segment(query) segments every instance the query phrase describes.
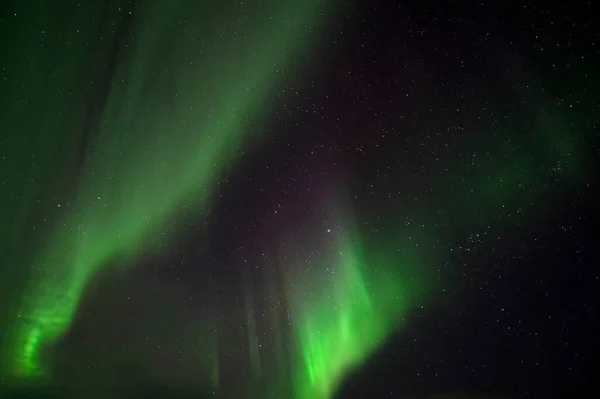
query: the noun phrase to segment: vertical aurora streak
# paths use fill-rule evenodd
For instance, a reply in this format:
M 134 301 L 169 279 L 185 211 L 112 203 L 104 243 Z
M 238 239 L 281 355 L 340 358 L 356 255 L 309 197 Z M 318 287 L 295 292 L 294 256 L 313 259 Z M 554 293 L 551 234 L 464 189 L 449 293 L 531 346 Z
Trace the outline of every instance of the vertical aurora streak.
M 293 369 L 293 382 L 295 397 L 301 399 L 324 399 L 332 397 L 343 380 L 382 345 L 415 306 L 425 299 L 426 285 L 425 274 L 435 258 L 435 254 L 421 254 L 414 245 L 422 240 L 407 238 L 415 232 L 395 230 L 394 236 L 402 251 L 392 251 L 385 249 L 366 248 L 361 241 L 361 233 L 354 222 L 346 217 L 339 225 L 347 227 L 337 233 L 331 246 L 327 245 L 316 252 L 323 254 L 315 259 L 296 259 L 300 263 L 310 263 L 314 271 L 308 272 L 289 272 L 288 288 L 293 330 L 298 348 Z M 330 233 L 325 233 L 315 242 L 325 243 L 331 240 Z M 300 265 L 289 265 L 284 268 L 289 271 L 301 270 Z
M 251 365 L 253 379 L 257 380 L 260 379 L 261 373 L 261 364 L 257 333 L 256 316 L 254 312 L 253 297 L 251 293 L 247 293 L 246 298 L 245 309 L 247 321 L 246 329 L 247 327 L 248 342 L 249 354 Z

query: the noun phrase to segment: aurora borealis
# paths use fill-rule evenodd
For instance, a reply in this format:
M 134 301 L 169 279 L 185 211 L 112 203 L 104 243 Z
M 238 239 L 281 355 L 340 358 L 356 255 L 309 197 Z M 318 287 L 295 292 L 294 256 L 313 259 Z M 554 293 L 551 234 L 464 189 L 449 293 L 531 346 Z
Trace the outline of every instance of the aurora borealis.
M 152 397 L 161 386 L 170 390 L 160 397 L 179 397 L 179 389 L 197 398 L 332 399 L 340 397 L 404 397 L 463 391 L 539 396 L 551 391 L 570 392 L 587 383 L 591 369 L 580 345 L 591 336 L 596 316 L 587 310 L 599 285 L 591 239 L 584 226 L 594 226 L 597 134 L 597 64 L 586 41 L 586 23 L 563 26 L 552 19 L 565 13 L 550 6 L 544 17 L 481 6 L 321 1 L 264 1 L 109 0 L 84 2 L 8 2 L 1 6 L 2 53 L 0 123 L 0 389 L 59 389 L 68 397 Z M 507 382 L 500 369 L 520 370 L 526 381 L 516 387 Z M 541 362 L 560 378 L 548 379 L 535 372 Z
M 302 15 L 313 8 L 306 4 L 300 10 L 292 6 L 285 7 L 273 6 L 274 19 L 286 21 L 283 28 L 263 23 L 265 32 L 255 33 L 257 37 L 247 39 L 260 43 L 260 48 L 244 56 L 258 60 L 250 63 L 242 54 L 247 50 L 244 42 L 213 46 L 228 55 L 215 62 L 226 66 L 222 72 L 224 76 L 214 88 L 200 82 L 192 88 L 188 80 L 193 71 L 186 71 L 193 63 L 194 45 L 183 49 L 185 54 L 178 54 L 173 49 L 166 64 L 182 58 L 172 76 L 150 77 L 161 73 L 148 65 L 159 54 L 168 51 L 169 42 L 161 45 L 161 40 L 155 38 L 162 23 L 171 26 L 158 11 L 148 9 L 148 17 L 141 11 L 140 36 L 135 36 L 137 53 L 127 54 L 122 68 L 115 67 L 110 78 L 125 87 L 114 86 L 107 92 L 101 121 L 96 121 L 98 134 L 89 142 L 90 154 L 83 162 L 77 191 L 62 224 L 33 266 L 42 275 L 32 277 L 33 291 L 17 316 L 28 318 L 17 332 L 16 357 L 18 372 L 28 375 L 37 373 L 39 366 L 34 358 L 40 350 L 40 344 L 60 337 L 70 325 L 80 297 L 90 279 L 116 257 L 130 256 L 139 250 L 140 242 L 182 206 L 192 204 L 201 214 L 222 169 L 232 162 L 236 151 L 242 151 L 244 125 L 257 106 L 266 102 L 261 92 L 275 82 L 269 75 L 285 61 L 286 47 L 306 35 L 306 31 L 298 32 L 293 18 L 308 23 Z M 156 79 L 174 93 L 167 103 L 155 104 L 153 96 L 146 105 L 142 92 L 153 89 Z M 209 72 L 219 66 L 201 65 Z M 200 110 L 196 104 L 209 103 L 213 103 Z M 123 111 L 136 103 L 135 110 Z M 144 140 L 144 145 L 138 148 L 139 140 Z M 144 26 L 146 22 L 151 24 L 152 30 Z M 208 53 L 209 59 L 218 56 Z

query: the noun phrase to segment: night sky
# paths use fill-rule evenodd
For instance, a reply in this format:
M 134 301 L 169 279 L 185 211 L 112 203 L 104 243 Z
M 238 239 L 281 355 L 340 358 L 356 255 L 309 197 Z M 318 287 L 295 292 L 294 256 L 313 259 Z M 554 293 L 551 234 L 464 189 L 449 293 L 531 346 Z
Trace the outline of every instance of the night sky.
M 206 398 L 279 399 L 414 398 L 506 398 L 593 397 L 599 394 L 593 371 L 600 325 L 595 300 L 600 288 L 597 205 L 600 110 L 600 28 L 591 2 L 521 2 L 276 0 L 210 1 L 180 0 L 0 1 L 0 396 L 75 398 Z

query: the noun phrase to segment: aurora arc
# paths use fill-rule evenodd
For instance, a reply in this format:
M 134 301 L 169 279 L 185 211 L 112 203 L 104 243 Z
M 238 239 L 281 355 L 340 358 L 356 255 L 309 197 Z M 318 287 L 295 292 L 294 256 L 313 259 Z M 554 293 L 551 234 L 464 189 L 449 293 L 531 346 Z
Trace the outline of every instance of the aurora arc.
M 131 30 L 134 44 L 116 65 L 98 125 L 83 164 L 73 201 L 62 205 L 65 214 L 31 266 L 32 272 L 3 350 L 6 367 L 19 377 L 35 377 L 44 373 L 40 355 L 43 348 L 60 338 L 69 328 L 86 287 L 98 272 L 119 259 L 135 257 L 148 243 L 148 237 L 157 235 L 164 242 L 162 225 L 191 204 L 200 216 L 209 203 L 212 192 L 221 175 L 249 143 L 248 125 L 266 116 L 264 111 L 274 104 L 268 99 L 281 77 L 279 71 L 293 69 L 292 60 L 303 52 L 328 13 L 317 1 L 274 3 L 269 9 L 254 10 L 257 21 L 247 19 L 244 31 L 253 32 L 242 38 L 224 29 L 219 43 L 193 42 L 184 29 L 172 31 L 177 18 L 193 15 L 199 11 L 193 3 L 181 1 L 181 7 L 171 6 L 178 12 L 171 15 L 162 11 L 158 1 L 137 10 Z M 169 96 L 150 95 L 154 91 L 165 92 L 164 85 Z

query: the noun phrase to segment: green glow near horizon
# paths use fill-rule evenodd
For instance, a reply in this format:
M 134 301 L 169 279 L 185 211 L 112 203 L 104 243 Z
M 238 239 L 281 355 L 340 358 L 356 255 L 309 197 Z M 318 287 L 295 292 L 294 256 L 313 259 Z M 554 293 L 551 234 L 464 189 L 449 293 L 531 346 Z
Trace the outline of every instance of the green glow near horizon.
M 424 299 L 423 295 L 427 288 L 421 275 L 430 261 L 413 249 L 414 243 L 409 240 L 404 241 L 402 253 L 374 253 L 363 248 L 358 231 L 348 230 L 337 241 L 336 252 L 330 254 L 323 260 L 317 262 L 322 274 L 305 279 L 304 284 L 310 285 L 310 296 L 300 294 L 305 288 L 297 288 L 299 293 L 291 295 L 293 327 L 298 344 L 299 359 L 293 371 L 294 392 L 298 399 L 324 399 L 332 397 L 342 380 L 385 343 L 388 337 L 415 304 Z M 321 269 L 326 269 L 328 273 L 324 274 Z
M 35 377 L 44 372 L 40 357 L 42 349 L 62 336 L 69 329 L 81 298 L 90 280 L 111 263 L 131 264 L 142 248 L 160 253 L 170 233 L 163 230 L 165 222 L 192 206 L 198 218 L 206 211 L 213 189 L 222 174 L 250 143 L 248 129 L 249 123 L 259 123 L 273 102 L 269 96 L 283 77 L 280 71 L 293 69 L 289 59 L 307 51 L 310 38 L 328 11 L 317 1 L 277 4 L 255 10 L 257 20 L 247 20 L 239 30 L 253 32 L 242 38 L 226 32 L 211 44 L 194 41 L 191 33 L 179 29 L 175 19 L 198 13 L 200 5 L 182 3 L 175 15 L 166 14 L 159 3 L 148 4 L 136 20 L 131 49 L 115 72 L 99 126 L 83 168 L 73 201 L 60 205 L 65 213 L 32 266 L 32 274 L 11 331 L 4 361 L 15 374 L 22 377 Z

